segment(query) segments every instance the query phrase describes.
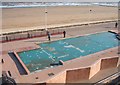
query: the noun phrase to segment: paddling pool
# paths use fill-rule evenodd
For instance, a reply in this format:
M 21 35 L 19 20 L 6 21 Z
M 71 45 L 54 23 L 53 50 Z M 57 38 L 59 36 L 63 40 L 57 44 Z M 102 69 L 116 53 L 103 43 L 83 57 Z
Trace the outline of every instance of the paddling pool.
M 101 51 L 111 48 L 116 47 L 118 46 L 118 42 L 119 42 L 116 38 L 115 34 L 107 32 L 101 32 L 103 33 L 99 33 L 83 36 L 72 38 L 65 39 L 51 42 L 43 43 L 39 44 L 40 48 L 38 49 L 26 51 L 18 53 L 19 56 L 23 62 L 29 70 L 31 72 L 38 71 L 36 70 L 41 70 L 54 67 L 54 66 L 49 65 L 52 63 L 60 62 L 58 61 L 61 60 L 65 62 L 66 61 L 74 59 L 79 57 L 83 57 L 87 55 L 95 53 Z

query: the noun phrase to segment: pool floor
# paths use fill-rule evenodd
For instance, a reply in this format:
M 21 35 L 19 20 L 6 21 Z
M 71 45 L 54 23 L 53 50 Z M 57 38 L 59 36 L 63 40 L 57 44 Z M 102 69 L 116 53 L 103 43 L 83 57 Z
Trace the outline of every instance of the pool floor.
M 104 50 L 118 46 L 118 42 L 120 42 L 116 39 L 115 34 L 114 34 L 107 32 L 102 32 L 104 33 L 90 34 L 92 35 L 83 36 L 72 38 L 61 40 L 51 42 L 43 43 L 39 44 L 40 48 L 35 50 L 25 51 L 17 54 L 19 55 L 21 59 L 29 70 L 31 72 L 35 72 L 33 71 L 45 69 L 50 67 L 54 67 L 50 65 L 52 63 L 59 62 L 59 60 L 66 61 L 77 58 L 83 56 L 84 56 L 98 52 Z

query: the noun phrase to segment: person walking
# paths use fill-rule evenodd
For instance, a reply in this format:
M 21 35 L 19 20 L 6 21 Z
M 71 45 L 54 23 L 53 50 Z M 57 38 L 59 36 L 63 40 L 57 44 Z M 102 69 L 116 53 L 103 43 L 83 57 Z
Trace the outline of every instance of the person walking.
M 63 31 L 64 39 L 66 36 L 66 31 Z
M 28 32 L 28 38 L 30 38 L 30 34 Z
M 50 33 L 51 32 L 47 31 L 48 40 L 50 41 L 51 39 Z
M 118 25 L 118 24 L 116 21 L 115 26 L 116 29 Z
M 8 36 L 6 36 L 6 41 L 8 41 Z
M 4 60 L 2 58 L 1 62 L 4 63 Z

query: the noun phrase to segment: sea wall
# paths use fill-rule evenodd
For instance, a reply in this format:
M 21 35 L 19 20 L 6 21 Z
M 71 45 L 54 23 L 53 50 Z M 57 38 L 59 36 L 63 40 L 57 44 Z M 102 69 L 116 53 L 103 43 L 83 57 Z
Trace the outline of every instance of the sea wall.
M 42 30 L 35 31 L 37 30 L 31 30 L 33 31 L 29 30 L 31 31 L 27 31 L 23 32 L 25 31 L 21 32 L 16 32 L 10 33 L 0 36 L 0 42 L 4 42 L 2 43 L 7 42 L 8 42 L 16 40 L 20 40 L 33 38 L 38 37 L 48 36 L 47 35 L 45 30 L 41 31 Z M 52 29 L 54 30 L 49 30 L 49 31 L 51 35 L 62 34 L 63 33 L 63 29 Z
M 45 28 L 40 28 L 39 26 L 39 29 L 32 28 L 32 30 L 26 30 L 28 28 L 24 28 L 26 29 L 24 30 L 19 31 L 11 32 L 0 34 L 0 42 L 4 42 L 2 43 L 15 40 L 18 40 L 25 39 L 37 37 L 46 36 L 46 33 Z M 117 20 L 102 20 L 100 21 L 85 22 L 81 23 L 69 24 L 61 25 L 51 26 L 46 29 L 49 29 L 50 33 L 54 35 L 55 34 L 61 34 L 63 31 L 64 30 L 68 27 L 80 26 L 92 24 L 96 24 L 105 23 L 114 22 Z

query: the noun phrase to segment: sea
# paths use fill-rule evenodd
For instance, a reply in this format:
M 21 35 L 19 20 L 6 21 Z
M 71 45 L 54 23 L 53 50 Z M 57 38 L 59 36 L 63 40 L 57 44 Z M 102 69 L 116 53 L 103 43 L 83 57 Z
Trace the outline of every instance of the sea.
M 118 6 L 118 2 L 43 2 L 45 3 L 41 2 L 3 2 L 0 4 L 0 8 L 22 8 L 37 7 L 43 7 L 48 6 L 46 7 L 55 6 L 95 6 L 93 5 L 98 6 L 102 6 L 117 7 Z

